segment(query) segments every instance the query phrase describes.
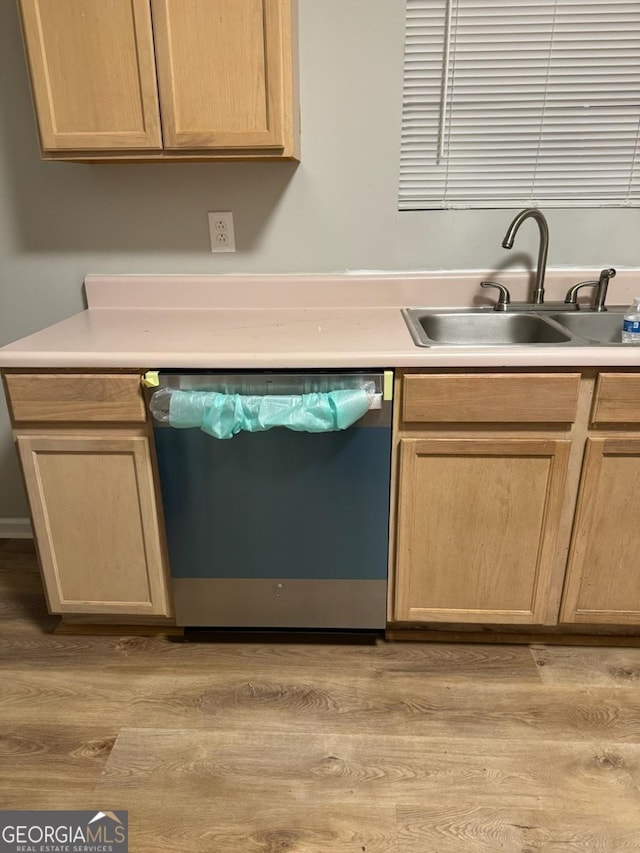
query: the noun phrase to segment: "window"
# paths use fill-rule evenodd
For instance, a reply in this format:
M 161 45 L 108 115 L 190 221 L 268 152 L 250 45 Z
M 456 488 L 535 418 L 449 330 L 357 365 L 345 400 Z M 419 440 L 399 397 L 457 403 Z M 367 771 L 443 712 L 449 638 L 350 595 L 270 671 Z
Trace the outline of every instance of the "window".
M 407 0 L 407 10 L 400 177 L 400 209 L 516 207 L 638 206 L 640 202 L 640 0 L 426 0 Z

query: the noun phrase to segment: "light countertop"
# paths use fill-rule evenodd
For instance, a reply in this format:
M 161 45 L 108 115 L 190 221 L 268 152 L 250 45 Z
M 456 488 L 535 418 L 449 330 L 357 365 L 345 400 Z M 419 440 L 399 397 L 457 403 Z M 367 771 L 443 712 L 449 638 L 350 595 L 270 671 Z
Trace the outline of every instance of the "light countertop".
M 640 367 L 640 349 L 625 347 L 515 346 L 422 348 L 414 344 L 399 309 L 404 306 L 434 307 L 489 304 L 483 292 L 477 293 L 481 273 L 372 274 L 317 276 L 113 276 L 89 276 L 85 281 L 88 309 L 0 349 L 0 368 L 123 368 L 146 369 L 177 368 L 304 368 L 522 366 L 555 366 L 624 365 Z M 610 287 L 612 304 L 628 304 L 635 293 L 636 271 L 621 271 Z M 549 299 L 557 298 L 570 285 L 590 276 L 595 272 L 562 270 L 548 275 Z

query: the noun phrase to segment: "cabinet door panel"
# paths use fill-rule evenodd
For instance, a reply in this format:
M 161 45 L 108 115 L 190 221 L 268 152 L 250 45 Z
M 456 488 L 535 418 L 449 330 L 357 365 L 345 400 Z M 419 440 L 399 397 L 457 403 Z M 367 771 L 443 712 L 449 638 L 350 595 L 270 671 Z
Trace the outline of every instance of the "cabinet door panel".
M 283 147 L 284 70 L 283 45 L 286 37 L 283 16 L 284 0 L 153 0 L 153 9 L 159 82 L 165 145 L 166 149 L 181 149 Z
M 58 436 L 54 438 L 24 435 L 16 437 L 23 468 L 50 610 L 56 613 L 80 613 L 168 615 L 169 609 L 148 439 L 141 437 Z
M 157 150 L 162 148 L 149 0 L 20 0 L 25 40 L 38 116 L 43 151 L 131 149 Z
M 640 624 L 640 505 L 637 484 L 640 480 L 640 439 L 588 439 L 572 539 L 561 620 L 568 623 Z
M 395 619 L 399 621 L 493 622 L 530 623 L 543 620 L 548 589 L 556 553 L 556 534 L 560 515 L 569 451 L 569 441 L 504 439 L 434 440 L 407 439 L 401 441 L 399 513 Z

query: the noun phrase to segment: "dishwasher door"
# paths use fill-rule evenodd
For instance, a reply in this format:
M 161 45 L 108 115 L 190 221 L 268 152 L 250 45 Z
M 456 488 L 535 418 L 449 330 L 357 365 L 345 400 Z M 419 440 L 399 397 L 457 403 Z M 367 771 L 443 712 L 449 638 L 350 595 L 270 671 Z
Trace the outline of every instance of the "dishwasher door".
M 161 387 L 246 394 L 294 394 L 362 387 L 363 383 L 375 382 L 378 408 L 370 410 L 360 421 L 344 431 L 317 433 L 294 432 L 282 427 L 256 433 L 241 433 L 229 440 L 216 440 L 198 429 L 176 429 L 156 423 L 155 434 L 177 623 L 184 626 L 373 629 L 385 628 L 391 440 L 391 402 L 382 401 L 383 372 L 352 372 L 344 373 L 161 374 Z

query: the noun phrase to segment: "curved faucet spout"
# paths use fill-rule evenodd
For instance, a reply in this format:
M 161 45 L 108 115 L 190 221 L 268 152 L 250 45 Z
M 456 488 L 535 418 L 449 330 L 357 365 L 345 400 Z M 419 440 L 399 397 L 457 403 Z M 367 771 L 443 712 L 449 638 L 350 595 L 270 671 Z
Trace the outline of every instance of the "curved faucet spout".
M 521 225 L 526 219 L 531 218 L 537 222 L 540 235 L 540 239 L 533 300 L 534 304 L 542 304 L 544 300 L 544 283 L 547 259 L 549 238 L 548 224 L 542 212 L 535 208 L 529 208 L 518 213 L 509 226 L 502 244 L 503 248 L 508 249 L 512 248 L 516 234 Z

